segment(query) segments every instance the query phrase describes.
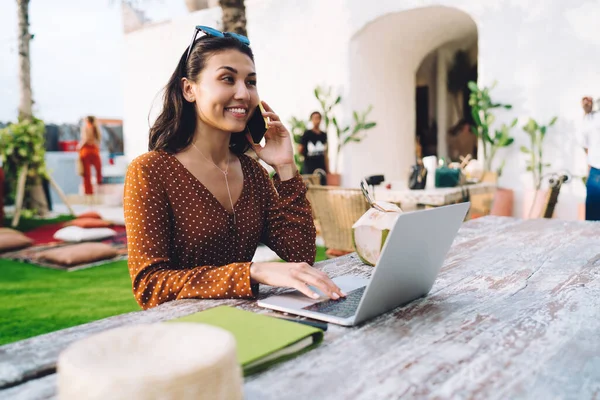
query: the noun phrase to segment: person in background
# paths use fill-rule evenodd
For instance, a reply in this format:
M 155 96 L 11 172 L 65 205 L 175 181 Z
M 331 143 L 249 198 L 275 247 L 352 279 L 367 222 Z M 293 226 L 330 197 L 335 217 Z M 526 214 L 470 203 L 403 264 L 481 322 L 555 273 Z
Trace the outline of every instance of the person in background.
M 304 161 L 303 174 L 311 174 L 320 169 L 329 175 L 329 165 L 327 151 L 327 135 L 319 129 L 322 120 L 322 116 L 317 110 L 310 114 L 310 119 L 313 126 L 312 129 L 306 130 L 303 135 L 299 148 L 301 153 L 304 157 Z M 326 176 L 321 175 L 321 185 L 326 185 Z
M 102 178 L 100 152 L 101 133 L 95 117 L 89 116 L 85 118 L 82 128 L 80 141 L 78 145 L 80 163 L 82 164 L 84 189 L 86 198 L 86 202 L 94 203 L 93 198 L 94 193 L 91 178 L 91 168 L 94 167 L 96 174 L 96 181 L 99 186 L 102 182 Z
M 587 194 L 586 197 L 586 220 L 591 221 L 600 221 L 600 121 L 593 109 L 593 100 L 591 96 L 587 96 L 582 98 L 582 106 L 584 113 L 581 132 L 581 144 L 587 156 L 588 174 L 586 185 Z

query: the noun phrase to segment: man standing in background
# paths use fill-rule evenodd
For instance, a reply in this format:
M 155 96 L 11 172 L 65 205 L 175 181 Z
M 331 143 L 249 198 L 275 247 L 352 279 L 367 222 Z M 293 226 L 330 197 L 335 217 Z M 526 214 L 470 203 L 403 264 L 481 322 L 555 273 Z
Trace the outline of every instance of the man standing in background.
M 586 220 L 591 221 L 600 221 L 600 118 L 593 110 L 593 100 L 591 96 L 587 96 L 582 98 L 582 107 L 584 111 L 581 133 L 581 143 L 587 156 L 588 174 L 586 185 L 587 192 L 586 199 Z
M 320 131 L 320 126 L 322 118 L 321 114 L 317 110 L 310 115 L 310 119 L 313 126 L 312 129 L 306 130 L 303 134 L 300 147 L 300 151 L 304 158 L 304 163 L 303 174 L 311 174 L 318 170 L 322 170 L 327 174 L 329 173 L 329 169 L 327 151 L 327 133 Z M 326 176 L 321 175 L 321 185 L 326 185 Z

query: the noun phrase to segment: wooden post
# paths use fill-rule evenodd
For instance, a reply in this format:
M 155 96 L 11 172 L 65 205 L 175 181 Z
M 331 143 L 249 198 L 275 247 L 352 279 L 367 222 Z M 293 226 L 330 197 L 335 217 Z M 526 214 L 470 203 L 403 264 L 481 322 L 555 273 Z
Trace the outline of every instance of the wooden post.
M 22 167 L 20 172 L 17 185 L 15 207 L 15 213 L 13 217 L 12 224 L 13 228 L 17 226 L 19 221 L 24 199 L 25 193 L 25 187 L 28 170 L 28 163 Z
M 71 215 L 75 215 L 75 213 L 70 204 L 66 196 L 62 190 L 58 185 L 54 179 L 49 175 L 48 174 L 48 178 L 50 183 L 68 209 Z

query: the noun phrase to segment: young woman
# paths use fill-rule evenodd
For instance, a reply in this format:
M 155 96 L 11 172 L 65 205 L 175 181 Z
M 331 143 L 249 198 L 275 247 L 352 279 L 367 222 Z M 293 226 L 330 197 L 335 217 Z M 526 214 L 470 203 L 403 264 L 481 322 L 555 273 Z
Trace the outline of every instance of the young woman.
M 125 218 L 128 238 L 129 266 L 136 301 L 146 309 L 171 300 L 189 298 L 248 298 L 256 295 L 259 283 L 284 287 L 292 287 L 313 298 L 319 297 L 308 285 L 312 285 L 334 300 L 344 295 L 326 274 L 310 267 L 315 258 L 315 230 L 304 184 L 294 164 L 290 134 L 270 107 L 262 103 L 270 120 L 265 147 L 252 144 L 245 126 L 258 105 L 257 76 L 248 38 L 230 33 L 223 33 L 207 27 L 196 27 L 192 42 L 181 58 L 165 89 L 163 110 L 150 130 L 149 152 L 135 159 L 128 169 L 125 187 Z M 259 242 L 266 244 L 287 262 L 252 263 L 252 258 Z M 244 154 L 250 148 L 277 173 L 272 181 L 259 163 Z
M 96 173 L 96 181 L 99 186 L 102 182 L 102 177 L 100 151 L 101 133 L 96 119 L 92 115 L 85 118 L 81 132 L 81 137 L 78 146 L 80 160 L 83 170 L 84 191 L 86 196 L 86 200 L 93 204 L 93 187 L 91 179 L 91 170 L 93 165 Z

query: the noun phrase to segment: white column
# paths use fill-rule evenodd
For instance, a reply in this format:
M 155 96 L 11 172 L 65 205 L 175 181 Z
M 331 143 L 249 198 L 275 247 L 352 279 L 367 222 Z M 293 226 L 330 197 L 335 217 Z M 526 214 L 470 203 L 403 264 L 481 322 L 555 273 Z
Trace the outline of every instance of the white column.
M 447 69 L 447 63 L 448 55 L 446 50 L 442 48 L 438 49 L 437 64 L 437 94 L 436 98 L 437 106 L 437 124 L 438 128 L 437 137 L 437 147 L 438 159 L 442 157 L 447 158 L 447 149 L 446 136 L 448 128 L 448 110 Z

